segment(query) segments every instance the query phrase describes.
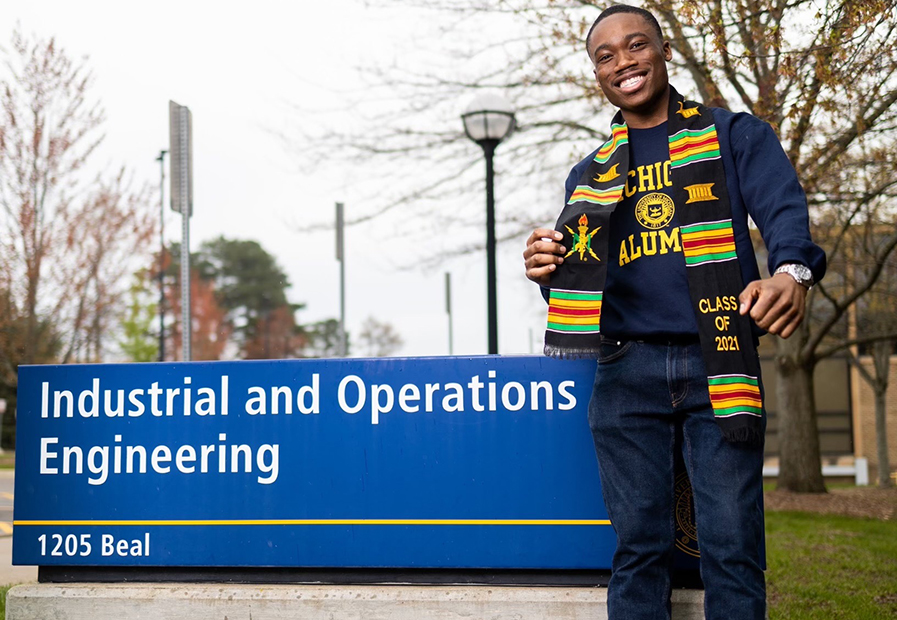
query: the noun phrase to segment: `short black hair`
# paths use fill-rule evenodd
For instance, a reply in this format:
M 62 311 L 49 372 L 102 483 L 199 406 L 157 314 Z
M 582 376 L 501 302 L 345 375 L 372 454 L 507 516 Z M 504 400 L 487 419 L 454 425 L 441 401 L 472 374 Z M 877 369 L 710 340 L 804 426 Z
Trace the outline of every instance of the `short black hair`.
M 662 43 L 665 39 L 660 24 L 652 13 L 642 8 L 623 4 L 617 4 L 609 7 L 601 12 L 589 30 L 585 40 L 587 54 L 589 54 L 589 41 L 594 30 L 599 23 L 608 17 L 620 13 L 628 13 L 641 16 L 656 32 Z

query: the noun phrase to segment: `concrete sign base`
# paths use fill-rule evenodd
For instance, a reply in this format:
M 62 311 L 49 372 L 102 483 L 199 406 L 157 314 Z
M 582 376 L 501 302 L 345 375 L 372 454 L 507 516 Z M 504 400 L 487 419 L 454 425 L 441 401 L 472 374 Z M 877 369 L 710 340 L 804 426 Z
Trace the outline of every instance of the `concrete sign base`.
M 16 586 L 8 592 L 6 614 L 7 620 L 114 620 L 147 618 L 173 620 L 240 620 L 247 619 L 283 620 L 300 618 L 306 620 L 404 620 L 488 618 L 492 620 L 555 620 L 606 619 L 606 588 L 466 586 L 416 586 L 396 585 L 362 586 L 159 584 L 37 584 Z M 674 590 L 672 620 L 703 620 L 703 590 Z

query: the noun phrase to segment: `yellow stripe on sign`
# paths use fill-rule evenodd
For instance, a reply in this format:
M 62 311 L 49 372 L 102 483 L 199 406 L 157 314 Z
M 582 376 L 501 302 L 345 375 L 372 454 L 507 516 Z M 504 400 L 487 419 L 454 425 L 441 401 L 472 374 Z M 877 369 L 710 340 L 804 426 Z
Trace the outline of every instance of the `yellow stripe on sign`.
M 492 519 L 263 519 L 259 520 L 16 520 L 13 525 L 22 526 L 219 526 L 242 525 L 462 525 L 466 526 L 473 525 L 608 525 L 612 524 L 609 520 L 519 519 L 510 519 L 506 520 Z

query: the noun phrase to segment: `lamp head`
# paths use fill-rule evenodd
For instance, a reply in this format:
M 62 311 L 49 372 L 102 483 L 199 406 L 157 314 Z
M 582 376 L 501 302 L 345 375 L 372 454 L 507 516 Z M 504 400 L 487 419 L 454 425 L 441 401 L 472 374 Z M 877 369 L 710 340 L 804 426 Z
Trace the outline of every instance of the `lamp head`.
M 493 141 L 497 144 L 513 132 L 516 125 L 514 110 L 508 102 L 496 94 L 483 94 L 476 97 L 467 107 L 461 116 L 463 121 L 466 135 L 475 142 Z

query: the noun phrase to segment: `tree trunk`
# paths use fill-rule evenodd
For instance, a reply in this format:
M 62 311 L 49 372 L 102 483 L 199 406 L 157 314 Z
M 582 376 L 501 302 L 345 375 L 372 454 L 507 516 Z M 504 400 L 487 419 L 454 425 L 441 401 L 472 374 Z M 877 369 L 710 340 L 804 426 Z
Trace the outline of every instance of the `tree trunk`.
M 891 486 L 889 457 L 888 452 L 886 422 L 886 394 L 888 386 L 888 379 L 890 360 L 891 341 L 878 341 L 873 344 L 872 351 L 876 374 L 875 380 L 873 384 L 875 405 L 875 419 L 876 445 L 878 465 L 878 487 L 885 488 Z
M 813 373 L 815 361 L 811 359 L 803 359 L 801 354 L 803 330 L 799 330 L 787 340 L 776 337 L 777 346 L 776 365 L 779 426 L 780 466 L 777 489 L 795 492 L 826 493 L 826 488 L 822 477 L 820 451 L 813 390 Z
M 25 320 L 26 326 L 23 356 L 19 364 L 27 365 L 34 364 L 36 360 L 37 340 L 37 326 L 38 320 L 36 307 L 37 303 L 38 282 L 39 276 L 39 267 L 34 268 L 29 261 L 27 272 L 26 307 Z

